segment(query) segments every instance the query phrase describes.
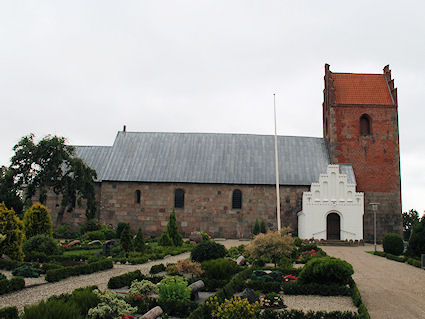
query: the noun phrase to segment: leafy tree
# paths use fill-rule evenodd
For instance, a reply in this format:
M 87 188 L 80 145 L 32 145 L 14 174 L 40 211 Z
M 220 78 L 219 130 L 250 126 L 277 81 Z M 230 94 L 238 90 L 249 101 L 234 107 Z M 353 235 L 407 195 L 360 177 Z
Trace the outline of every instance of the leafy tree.
M 14 183 L 13 175 L 11 170 L 4 166 L 0 167 L 0 202 L 4 202 L 7 207 L 14 210 L 18 215 L 22 214 L 23 204 L 21 199 L 18 194 L 16 187 Z
M 179 233 L 177 225 L 175 213 L 174 208 L 170 214 L 169 221 L 170 222 L 168 222 L 166 231 L 171 240 L 173 246 L 182 246 L 183 242 L 183 239 L 181 234 Z
M 122 249 L 127 252 L 131 251 L 133 248 L 132 241 L 132 237 L 130 231 L 130 227 L 128 223 L 125 228 L 123 230 L 120 237 L 121 245 Z
M 66 140 L 62 137 L 52 136 L 47 136 L 37 143 L 34 142 L 34 135 L 30 134 L 21 138 L 21 139 L 13 148 L 15 153 L 11 160 L 10 173 L 13 180 L 17 195 L 22 195 L 24 201 L 30 200 L 37 195 L 40 203 L 45 204 L 47 197 L 47 193 L 50 189 L 56 194 L 61 194 L 62 196 L 60 207 L 57 218 L 57 222 L 61 223 L 63 215 L 65 211 L 70 212 L 75 208 L 77 203 L 80 207 L 84 199 L 86 202 L 86 215 L 88 219 L 93 218 L 96 211 L 96 206 L 94 184 L 94 180 L 97 176 L 95 171 L 89 167 L 80 159 L 74 157 L 74 147 L 65 144 Z
M 280 232 L 276 231 L 265 234 L 260 234 L 256 236 L 246 248 L 246 249 L 254 259 L 270 258 L 272 262 L 276 265 L 279 260 L 283 257 L 290 257 L 294 247 L 293 239 L 288 233 L 288 229 L 282 229 Z
M 262 219 L 260 223 L 260 232 L 265 234 L 266 233 L 267 233 L 266 225 L 264 220 Z
M 125 227 L 127 227 L 128 223 L 123 222 L 119 222 L 117 225 L 116 230 L 117 238 L 121 238 L 121 234 Z
M 24 225 L 24 229 L 25 235 L 27 239 L 36 235 L 46 235 L 52 238 L 52 220 L 49 212 L 46 206 L 39 203 L 35 203 L 26 211 L 23 219 Z
M 258 218 L 256 218 L 254 225 L 253 230 L 252 232 L 254 236 L 258 235 L 260 232 L 260 224 Z
M 411 233 L 412 229 L 419 223 L 419 215 L 417 211 L 413 209 L 410 210 L 410 211 L 402 213 L 403 223 L 403 232 L 404 238 L 405 240 L 409 240 Z
M 144 252 L 145 247 L 145 243 L 143 234 L 141 228 L 139 228 L 137 232 L 136 236 L 134 240 L 134 245 L 135 251 L 140 252 Z
M 425 254 L 425 214 L 421 219 L 419 223 L 414 226 L 408 245 L 407 250 L 407 254 L 411 256 L 418 257 L 422 256 L 421 255 L 421 254 Z
M 8 209 L 4 203 L 0 203 L 0 233 L 7 236 L 0 244 L 0 254 L 4 254 L 8 256 L 13 259 L 17 260 L 22 261 L 23 257 L 22 245 L 24 237 L 23 230 L 23 223 L 16 215 L 13 209 Z

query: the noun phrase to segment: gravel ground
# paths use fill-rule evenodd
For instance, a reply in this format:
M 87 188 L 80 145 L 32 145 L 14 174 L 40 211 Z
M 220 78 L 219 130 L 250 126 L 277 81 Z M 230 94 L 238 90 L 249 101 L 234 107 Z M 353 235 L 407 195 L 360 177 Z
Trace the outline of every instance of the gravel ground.
M 353 305 L 351 297 L 334 296 L 330 297 L 326 296 L 310 296 L 284 295 L 284 303 L 289 307 L 286 309 L 292 309 L 301 310 L 306 312 L 310 310 L 317 311 L 350 311 L 357 312 L 357 308 Z
M 353 277 L 360 291 L 363 301 L 367 307 L 370 315 L 372 319 L 425 319 L 425 270 L 416 267 L 366 253 L 374 249 L 372 245 L 366 245 L 357 247 L 339 247 L 325 246 L 321 247 L 330 255 L 343 259 L 352 264 L 355 272 Z M 382 250 L 381 246 L 378 250 Z

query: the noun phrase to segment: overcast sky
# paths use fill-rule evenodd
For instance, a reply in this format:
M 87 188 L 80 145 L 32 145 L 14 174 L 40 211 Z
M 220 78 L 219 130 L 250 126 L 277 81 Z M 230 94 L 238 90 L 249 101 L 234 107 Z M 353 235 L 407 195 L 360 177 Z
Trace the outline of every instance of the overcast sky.
M 413 208 L 422 214 L 425 209 L 425 37 L 424 1 L 349 1 L 249 1 L 199 1 L 105 1 L 12 1 L 0 0 L 0 165 L 9 165 L 13 145 L 23 136 L 32 132 L 38 137 L 54 134 L 66 137 L 72 145 L 111 145 L 117 132 L 125 123 L 129 131 L 199 132 L 226 132 L 261 134 L 273 134 L 273 93 L 277 93 L 278 135 L 322 136 L 322 113 L 324 64 L 329 63 L 333 72 L 381 73 L 384 66 L 389 63 L 398 92 L 403 212 Z

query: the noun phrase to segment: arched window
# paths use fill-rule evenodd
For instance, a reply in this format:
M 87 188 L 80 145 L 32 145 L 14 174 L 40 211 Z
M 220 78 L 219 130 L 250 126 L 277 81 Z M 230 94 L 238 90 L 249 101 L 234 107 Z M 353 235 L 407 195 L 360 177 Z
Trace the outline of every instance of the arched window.
M 232 209 L 241 209 L 242 207 L 242 193 L 239 189 L 235 189 L 233 192 L 232 197 Z
M 360 119 L 360 135 L 371 135 L 371 123 L 370 118 L 367 114 L 363 114 Z
M 136 190 L 135 194 L 136 196 L 135 200 L 137 204 L 140 204 L 141 200 L 141 192 L 140 190 Z
M 180 189 L 176 189 L 175 191 L 174 206 L 176 208 L 184 208 L 184 190 Z

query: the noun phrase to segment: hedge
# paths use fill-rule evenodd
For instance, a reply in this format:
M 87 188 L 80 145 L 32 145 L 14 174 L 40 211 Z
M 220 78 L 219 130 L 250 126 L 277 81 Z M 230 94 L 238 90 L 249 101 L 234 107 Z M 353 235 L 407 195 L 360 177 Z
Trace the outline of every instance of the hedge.
M 14 269 L 20 265 L 21 263 L 17 261 L 11 260 L 0 259 L 0 269 L 5 270 L 9 270 L 9 271 Z
M 422 261 L 412 258 L 408 258 L 407 263 L 413 266 L 420 268 L 422 267 L 421 262 Z
M 136 271 L 125 273 L 121 275 L 109 278 L 108 285 L 107 285 L 109 289 L 118 289 L 124 287 L 130 287 L 131 283 L 135 280 L 141 281 L 142 280 L 148 280 L 155 284 L 161 281 L 164 277 L 162 276 L 146 276 L 141 273 L 140 270 L 136 270 Z
M 89 274 L 100 271 L 113 268 L 113 263 L 111 259 L 107 259 L 87 264 L 77 265 L 75 266 L 65 267 L 58 269 L 51 269 L 46 272 L 46 281 L 51 282 L 56 282 L 69 277 L 74 276 L 78 276 L 84 274 Z
M 242 291 L 245 286 L 246 286 L 245 282 L 251 275 L 255 268 L 250 267 L 240 272 L 233 277 L 223 288 L 219 289 L 216 295 L 220 302 L 224 302 L 225 299 L 230 299 L 236 293 Z
M 20 277 L 13 277 L 9 280 L 8 279 L 0 280 L 0 295 L 20 290 L 24 289 L 25 285 L 25 281 L 24 278 Z
M 336 311 L 327 312 L 321 311 L 316 312 L 312 311 L 305 312 L 298 310 L 284 310 L 278 313 L 270 309 L 266 309 L 259 317 L 261 319 L 303 319 L 307 318 L 312 319 L 358 319 L 359 315 L 354 312 L 344 311 L 346 312 Z
M 404 256 L 397 256 L 387 253 L 380 251 L 375 251 L 377 252 L 372 252 L 373 255 L 382 256 L 380 257 L 385 257 L 388 259 L 393 260 L 399 262 L 405 263 L 406 262 L 411 265 L 416 267 L 421 268 L 421 261 L 417 259 L 412 258 L 408 258 Z
M 0 318 L 3 319 L 17 319 L 19 318 L 18 314 L 18 310 L 16 306 L 12 306 L 14 307 L 5 307 L 0 309 Z

